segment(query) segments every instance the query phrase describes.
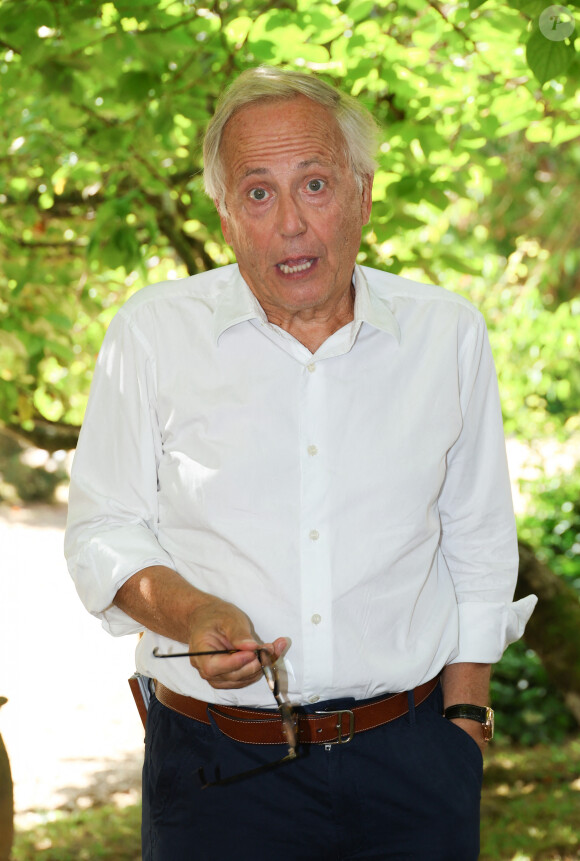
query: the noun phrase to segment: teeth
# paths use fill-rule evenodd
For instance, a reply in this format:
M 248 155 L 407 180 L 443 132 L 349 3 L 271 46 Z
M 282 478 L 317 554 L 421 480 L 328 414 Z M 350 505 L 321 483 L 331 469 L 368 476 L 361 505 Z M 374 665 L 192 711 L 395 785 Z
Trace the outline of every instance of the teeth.
M 314 261 L 310 260 L 304 263 L 292 266 L 289 266 L 285 264 L 278 264 L 281 271 L 285 274 L 293 274 L 299 272 L 304 271 L 310 268 Z

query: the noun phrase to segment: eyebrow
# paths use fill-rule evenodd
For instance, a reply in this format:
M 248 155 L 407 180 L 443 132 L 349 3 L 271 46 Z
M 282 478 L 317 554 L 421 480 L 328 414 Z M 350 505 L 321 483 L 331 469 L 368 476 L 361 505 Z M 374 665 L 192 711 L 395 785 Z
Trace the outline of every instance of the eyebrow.
M 331 167 L 332 163 L 327 160 L 314 157 L 300 162 L 296 165 L 296 169 L 302 169 L 310 167 L 312 165 L 318 165 L 322 167 Z M 263 167 L 251 167 L 244 173 L 242 178 L 244 179 L 250 176 L 256 175 L 263 176 L 271 173 L 270 169 Z

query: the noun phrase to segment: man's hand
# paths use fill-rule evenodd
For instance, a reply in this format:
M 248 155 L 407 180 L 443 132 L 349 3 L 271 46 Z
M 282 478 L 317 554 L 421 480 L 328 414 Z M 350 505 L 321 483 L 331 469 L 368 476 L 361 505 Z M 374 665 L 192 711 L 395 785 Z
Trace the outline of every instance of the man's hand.
M 190 651 L 215 651 L 227 649 L 240 650 L 232 654 L 222 654 L 213 656 L 191 657 L 190 662 L 210 685 L 217 689 L 233 689 L 242 688 L 252 684 L 262 677 L 262 668 L 255 652 L 259 649 L 267 649 L 275 661 L 287 647 L 286 638 L 279 638 L 272 643 L 262 644 L 256 638 L 249 618 L 237 606 L 214 597 L 207 596 L 207 600 L 194 610 L 190 618 L 190 634 L 189 641 Z
M 246 614 L 234 605 L 197 589 L 173 570 L 162 566 L 151 566 L 135 574 L 121 586 L 114 599 L 114 604 L 150 630 L 181 643 L 188 643 L 191 651 L 216 651 L 225 649 L 240 650 L 230 654 L 190 658 L 192 665 L 211 686 L 217 689 L 243 688 L 260 679 L 262 671 L 255 650 L 267 649 L 276 661 L 288 646 L 285 638 L 279 638 L 272 643 L 263 644 L 259 641 Z
M 483 734 L 482 725 L 475 721 L 467 719 L 461 719 L 457 718 L 450 721 L 455 724 L 470 735 L 477 744 L 483 756 L 485 756 L 487 744 L 483 739 Z

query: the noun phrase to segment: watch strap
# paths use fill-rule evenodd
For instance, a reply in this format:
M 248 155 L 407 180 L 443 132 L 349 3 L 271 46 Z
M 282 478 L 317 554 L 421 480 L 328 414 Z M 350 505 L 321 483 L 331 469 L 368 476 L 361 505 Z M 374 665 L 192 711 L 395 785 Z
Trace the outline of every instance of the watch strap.
M 469 719 L 484 724 L 487 719 L 487 711 L 486 707 L 482 707 L 470 704 L 457 704 L 446 708 L 444 714 L 447 719 Z

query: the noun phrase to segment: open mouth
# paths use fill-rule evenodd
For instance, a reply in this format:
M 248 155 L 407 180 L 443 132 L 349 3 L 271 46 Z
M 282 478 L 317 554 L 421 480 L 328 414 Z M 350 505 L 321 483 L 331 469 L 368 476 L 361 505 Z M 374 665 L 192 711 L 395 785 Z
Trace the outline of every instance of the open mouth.
M 315 262 L 316 258 L 300 258 L 295 260 L 288 260 L 282 263 L 278 263 L 277 266 L 283 274 L 288 275 L 295 274 L 309 270 Z

